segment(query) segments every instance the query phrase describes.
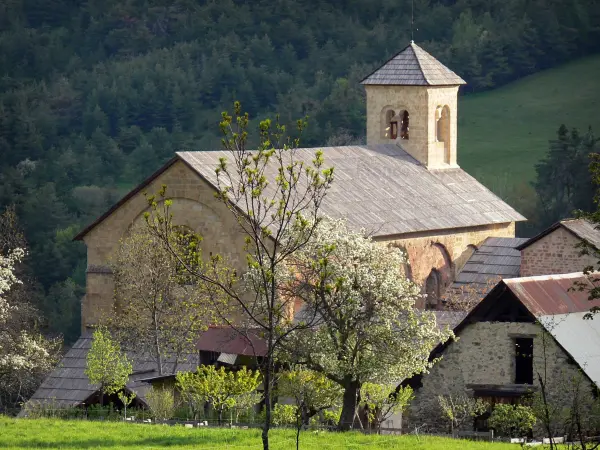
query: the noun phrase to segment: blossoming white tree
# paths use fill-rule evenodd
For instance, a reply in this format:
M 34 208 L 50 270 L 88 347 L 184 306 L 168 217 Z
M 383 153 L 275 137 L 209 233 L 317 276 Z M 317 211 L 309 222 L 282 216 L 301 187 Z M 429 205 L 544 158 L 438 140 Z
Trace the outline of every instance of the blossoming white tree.
M 55 355 L 57 347 L 57 342 L 46 340 L 43 336 L 35 334 L 27 330 L 21 312 L 21 304 L 11 304 L 7 295 L 11 289 L 20 282 L 15 275 L 15 266 L 25 257 L 25 251 L 20 248 L 14 248 L 5 255 L 0 254 L 0 387 L 4 391 L 12 389 L 14 384 L 18 390 L 22 385 L 24 381 L 37 373 L 44 372 L 50 369 L 55 361 Z
M 338 428 L 347 430 L 353 424 L 361 386 L 366 382 L 397 383 L 415 374 L 427 371 L 430 366 L 429 355 L 433 347 L 451 336 L 451 331 L 441 331 L 438 327 L 433 313 L 415 309 L 415 300 L 421 295 L 418 286 L 406 279 L 401 270 L 406 261 L 405 256 L 399 249 L 376 243 L 360 231 L 350 231 L 344 220 L 323 220 L 317 227 L 309 243 L 293 255 L 287 262 L 288 271 L 294 276 L 286 294 L 303 300 L 303 307 L 296 315 L 296 320 L 302 321 L 304 317 L 318 317 L 318 323 L 310 329 L 298 328 L 286 348 L 287 358 L 321 373 L 344 388 L 342 412 Z

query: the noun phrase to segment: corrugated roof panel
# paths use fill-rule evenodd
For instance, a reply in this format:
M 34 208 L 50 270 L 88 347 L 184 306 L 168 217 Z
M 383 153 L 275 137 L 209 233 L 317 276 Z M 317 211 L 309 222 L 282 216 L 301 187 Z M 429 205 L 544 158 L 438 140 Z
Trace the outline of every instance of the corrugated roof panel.
M 505 283 L 513 293 L 535 316 L 564 314 L 569 313 L 587 312 L 592 306 L 600 306 L 600 300 L 590 301 L 588 292 L 575 289 L 575 282 L 583 283 L 590 288 L 594 286 L 583 273 L 573 273 L 571 274 L 549 275 L 519 278 L 505 279 Z
M 588 320 L 584 319 L 585 312 L 575 312 L 575 313 L 552 315 L 545 315 L 537 317 L 544 327 L 571 356 L 577 363 L 583 372 L 598 386 L 600 386 L 600 320 Z

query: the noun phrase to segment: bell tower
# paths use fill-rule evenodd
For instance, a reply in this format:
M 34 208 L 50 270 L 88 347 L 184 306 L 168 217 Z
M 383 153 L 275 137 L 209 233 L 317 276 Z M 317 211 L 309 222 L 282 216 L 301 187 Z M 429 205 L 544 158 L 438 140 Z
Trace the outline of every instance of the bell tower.
M 457 97 L 459 86 L 465 84 L 464 80 L 411 41 L 409 45 L 360 82 L 365 86 L 367 101 L 367 145 L 395 143 L 429 169 L 457 168 Z

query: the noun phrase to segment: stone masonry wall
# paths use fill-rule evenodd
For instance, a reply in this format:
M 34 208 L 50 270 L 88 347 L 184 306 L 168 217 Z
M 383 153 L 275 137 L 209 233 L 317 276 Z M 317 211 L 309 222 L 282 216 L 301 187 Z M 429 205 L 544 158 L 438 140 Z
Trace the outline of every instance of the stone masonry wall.
M 383 241 L 407 251 L 410 263 L 408 274 L 412 280 L 421 286 L 434 268 L 441 274 L 443 283 L 442 290 L 455 280 L 456 275 L 462 268 L 472 253 L 474 246 L 478 247 L 487 237 L 514 237 L 515 231 L 514 223 L 506 223 L 487 226 L 448 230 L 444 232 L 436 232 L 435 234 L 417 233 Z
M 575 247 L 581 240 L 561 226 L 555 230 L 532 244 L 521 251 L 521 277 L 541 275 L 581 272 L 586 266 L 596 264 L 596 259 L 590 255 L 579 256 L 580 249 Z
M 531 337 L 535 340 L 533 345 L 534 363 L 534 390 L 539 386 L 536 375 L 538 371 L 544 373 L 544 347 L 541 327 L 533 323 L 499 322 L 477 322 L 464 328 L 458 341 L 452 342 L 447 348 L 441 360 L 433 366 L 429 374 L 424 375 L 422 379 L 423 384 L 415 393 L 415 398 L 404 417 L 407 429 L 426 424 L 429 432 L 448 432 L 448 427 L 441 415 L 438 399 L 439 395 L 472 395 L 472 385 L 512 385 L 515 380 L 515 337 Z M 568 387 L 569 380 L 578 374 L 577 366 L 569 363 L 568 357 L 550 336 L 545 333 L 546 363 L 547 379 L 551 397 L 562 404 L 567 405 L 570 398 Z M 591 386 L 586 379 L 585 386 L 589 390 Z M 470 422 L 465 428 L 472 429 Z
M 175 223 L 189 227 L 202 235 L 205 252 L 211 251 L 227 256 L 234 266 L 240 267 L 245 261 L 243 250 L 243 238 L 231 213 L 225 206 L 214 198 L 214 190 L 182 162 L 178 160 L 143 190 L 150 194 L 156 193 L 163 184 L 167 184 L 167 197 L 173 199 L 172 211 Z M 86 287 L 86 294 L 82 302 L 82 327 L 98 323 L 102 316 L 112 309 L 114 290 L 113 278 L 108 267 L 111 258 L 119 244 L 119 240 L 123 238 L 134 223 L 143 221 L 143 212 L 148 210 L 147 203 L 142 191 L 122 205 L 108 217 L 89 232 L 84 238 L 87 248 L 87 259 L 88 265 Z
M 457 167 L 456 153 L 457 143 L 457 95 L 458 87 L 397 86 L 380 86 L 366 85 L 367 107 L 367 144 L 387 144 L 395 142 L 415 158 L 430 169 L 452 167 Z M 386 112 L 392 108 L 396 114 L 404 110 L 409 111 L 409 140 L 397 138 L 394 142 L 386 136 Z M 445 161 L 445 150 L 436 140 L 436 121 L 435 114 L 437 107 L 447 105 L 450 109 L 450 122 L 449 165 Z
M 214 190 L 182 162 L 177 161 L 143 190 L 149 193 L 156 193 L 163 183 L 167 185 L 167 196 L 173 199 L 172 211 L 177 224 L 190 227 L 203 236 L 204 251 L 225 255 L 241 270 L 244 266 L 243 237 L 230 211 L 214 198 Z M 118 247 L 120 239 L 124 237 L 132 225 L 143 220 L 143 214 L 148 208 L 144 195 L 142 191 L 130 199 L 83 237 L 88 249 L 88 262 L 86 294 L 82 302 L 82 328 L 96 323 L 113 307 L 114 287 L 113 278 L 108 267 L 111 258 Z M 381 241 L 407 250 L 410 262 L 409 274 L 415 282 L 422 285 L 432 269 L 438 270 L 442 277 L 443 285 L 441 290 L 454 280 L 456 272 L 461 269 L 473 250 L 473 246 L 479 246 L 488 236 L 514 237 L 514 223 L 510 223 L 430 233 L 415 233 Z

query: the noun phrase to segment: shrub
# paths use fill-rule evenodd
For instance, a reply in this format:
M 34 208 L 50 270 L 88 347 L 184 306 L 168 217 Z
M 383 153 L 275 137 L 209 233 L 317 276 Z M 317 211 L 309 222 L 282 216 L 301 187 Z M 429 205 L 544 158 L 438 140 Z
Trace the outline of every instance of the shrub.
M 174 416 L 176 408 L 173 391 L 168 389 L 158 388 L 152 387 L 148 394 L 146 396 L 146 401 L 154 419 L 157 420 L 166 420 L 170 419 Z
M 536 422 L 536 418 L 531 407 L 519 405 L 500 404 L 496 405 L 488 421 L 490 427 L 492 428 L 500 435 L 508 437 L 522 437 L 528 434 L 532 429 Z
M 272 420 L 273 424 L 277 426 L 286 425 L 296 425 L 296 414 L 297 408 L 295 405 L 287 404 L 282 404 L 278 403 L 274 405 L 272 412 Z

